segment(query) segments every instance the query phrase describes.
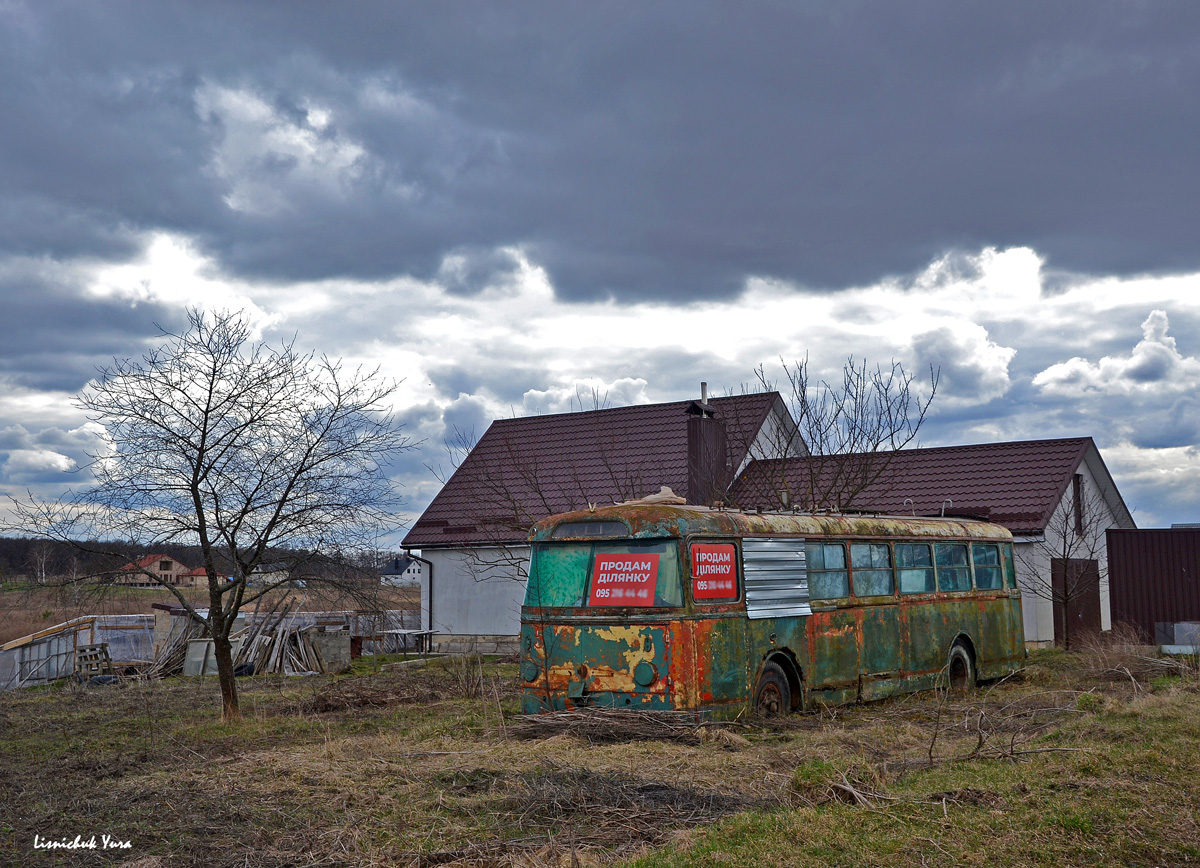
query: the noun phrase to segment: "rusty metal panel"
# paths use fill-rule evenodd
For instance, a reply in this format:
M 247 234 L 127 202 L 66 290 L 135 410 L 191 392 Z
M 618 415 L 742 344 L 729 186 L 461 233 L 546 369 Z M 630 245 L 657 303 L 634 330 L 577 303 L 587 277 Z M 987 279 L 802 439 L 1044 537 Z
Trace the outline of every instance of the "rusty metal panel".
M 743 568 L 747 616 L 752 619 L 798 616 L 811 614 L 809 600 L 804 539 L 776 539 L 748 538 L 743 540 Z
M 823 691 L 849 691 L 856 696 L 858 687 L 860 670 L 861 611 L 855 608 L 837 608 L 817 612 L 807 619 L 810 667 L 806 676 L 812 688 Z M 843 701 L 831 695 L 822 697 L 826 701 Z
M 645 708 L 669 708 L 671 703 L 672 637 L 678 631 L 671 623 L 629 622 L 604 624 L 525 624 L 522 629 L 522 677 L 526 684 L 523 705 L 525 713 L 587 706 L 633 706 Z
M 888 601 L 875 601 L 862 607 L 861 633 L 862 637 L 861 651 L 862 699 L 884 698 L 899 689 L 903 660 L 900 605 L 894 600 Z

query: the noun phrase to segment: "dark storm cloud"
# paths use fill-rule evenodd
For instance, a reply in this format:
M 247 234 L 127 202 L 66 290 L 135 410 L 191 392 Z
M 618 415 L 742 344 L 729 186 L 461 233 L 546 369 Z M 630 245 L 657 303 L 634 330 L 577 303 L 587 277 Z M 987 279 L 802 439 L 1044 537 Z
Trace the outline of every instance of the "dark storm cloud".
M 0 263 L 0 296 L 3 302 L 4 341 L 0 359 L 0 375 L 6 383 L 32 389 L 77 392 L 96 374 L 97 367 L 110 364 L 116 354 L 125 357 L 140 355 L 156 333 L 155 322 L 167 328 L 181 317 L 179 313 L 150 302 L 133 306 L 127 301 L 90 297 L 80 292 L 77 275 L 70 272 L 48 273 L 37 262 Z
M 733 294 L 750 273 L 832 288 L 913 271 L 947 250 L 1028 244 L 1065 272 L 1120 273 L 1200 267 L 1194 236 L 1200 176 L 1195 170 L 1200 116 L 1191 108 L 1200 84 L 1200 7 L 1190 3 L 830 4 L 358 4 L 352 7 L 313 3 L 97 4 L 37 2 L 0 10 L 0 109 L 7 129 L 0 147 L 0 247 L 10 252 L 128 256 L 137 232 L 161 227 L 193 237 L 235 273 L 281 279 L 439 275 L 456 291 L 472 291 L 505 267 L 492 250 L 521 246 L 566 297 L 689 298 Z M 465 266 L 447 269 L 447 259 L 465 251 Z
M 510 346 L 499 346 L 491 348 L 495 353 L 485 355 L 489 362 L 485 365 L 464 365 L 448 363 L 430 365 L 426 372 L 433 385 L 439 393 L 447 396 L 470 395 L 486 392 L 498 402 L 519 406 L 526 391 L 548 378 L 543 366 L 526 364 L 517 359 L 505 358 L 513 352 Z

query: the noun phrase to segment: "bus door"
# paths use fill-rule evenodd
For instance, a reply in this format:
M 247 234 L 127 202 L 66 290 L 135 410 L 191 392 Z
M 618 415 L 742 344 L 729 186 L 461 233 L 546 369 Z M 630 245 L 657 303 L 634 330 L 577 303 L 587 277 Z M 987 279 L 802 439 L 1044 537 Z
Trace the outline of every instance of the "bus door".
M 861 698 L 865 700 L 884 698 L 899 688 L 902 668 L 902 649 L 900 608 L 895 597 L 895 587 L 890 546 L 884 542 L 851 542 L 850 550 L 852 590 L 861 614 Z
M 909 689 L 931 688 L 935 685 L 937 672 L 944 663 L 944 652 L 936 640 L 941 616 L 936 606 L 937 598 L 932 544 L 925 542 L 896 542 L 894 547 L 900 604 L 903 640 L 903 664 Z
M 804 539 L 778 537 L 774 538 L 745 538 L 742 544 L 747 623 L 748 673 L 751 679 L 756 678 L 767 657 L 778 654 L 793 660 L 808 683 L 808 664 L 809 652 L 806 628 L 811 613 Z M 794 702 L 802 702 L 802 696 L 792 696 Z
M 750 674 L 748 667 L 746 618 L 741 603 L 736 545 L 731 541 L 691 540 L 688 547 L 687 557 L 690 564 L 690 586 L 695 616 L 684 623 L 690 634 L 690 648 L 695 676 L 695 695 L 701 707 L 744 703 L 748 697 Z
M 907 588 L 903 568 L 901 572 L 901 592 L 913 594 L 905 601 L 908 631 L 906 668 L 910 671 L 913 689 L 929 688 L 945 681 L 943 672 L 951 646 L 960 635 L 965 635 L 974 644 L 978 644 L 979 626 L 978 604 L 973 595 L 968 543 L 947 541 L 933 543 L 932 571 L 924 566 L 924 553 L 921 567 L 912 569 Z M 927 583 L 929 574 L 936 574 L 936 595 Z M 928 544 L 912 544 L 925 549 Z
M 857 699 L 860 668 L 860 646 L 861 632 L 856 611 L 850 597 L 846 543 L 810 540 L 806 547 L 807 573 L 812 612 L 808 622 L 809 685 L 819 699 L 828 702 L 848 702 Z

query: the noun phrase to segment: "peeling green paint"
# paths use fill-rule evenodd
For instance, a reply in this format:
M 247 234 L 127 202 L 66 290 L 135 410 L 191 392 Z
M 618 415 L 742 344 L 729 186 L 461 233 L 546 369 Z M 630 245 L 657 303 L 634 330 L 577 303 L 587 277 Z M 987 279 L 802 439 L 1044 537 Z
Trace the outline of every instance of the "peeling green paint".
M 1020 598 L 1012 583 L 1011 535 L 999 526 L 973 521 L 868 516 L 750 513 L 696 507 L 633 503 L 567 514 L 540 522 L 531 535 L 534 550 L 529 594 L 522 612 L 522 676 L 527 684 L 523 704 L 526 713 L 584 706 L 667 708 L 734 714 L 754 701 L 755 686 L 768 662 L 786 671 L 796 706 L 870 699 L 933 685 L 954 642 L 964 642 L 981 677 L 997 677 L 1021 666 L 1024 656 Z M 813 601 L 811 615 L 748 619 L 743 595 L 734 601 L 695 600 L 690 595 L 688 544 L 737 544 L 745 537 L 890 541 L 977 541 L 1000 545 L 1007 579 L 1004 589 L 953 594 L 938 592 Z M 623 540 L 652 542 L 663 552 L 654 606 L 585 606 L 590 553 Z M 586 523 L 604 521 L 609 528 L 629 527 L 629 535 L 601 540 L 587 534 Z M 670 588 L 689 589 L 674 599 Z

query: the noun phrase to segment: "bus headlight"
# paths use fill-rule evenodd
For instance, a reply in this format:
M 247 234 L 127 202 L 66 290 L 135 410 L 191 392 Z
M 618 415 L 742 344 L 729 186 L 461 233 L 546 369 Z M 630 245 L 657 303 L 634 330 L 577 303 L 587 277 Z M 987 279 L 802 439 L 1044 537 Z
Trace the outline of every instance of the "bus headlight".
M 647 687 L 654 683 L 657 677 L 657 671 L 653 664 L 646 661 L 641 661 L 635 666 L 633 674 L 634 679 L 637 684 L 642 686 Z

